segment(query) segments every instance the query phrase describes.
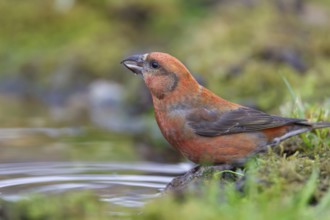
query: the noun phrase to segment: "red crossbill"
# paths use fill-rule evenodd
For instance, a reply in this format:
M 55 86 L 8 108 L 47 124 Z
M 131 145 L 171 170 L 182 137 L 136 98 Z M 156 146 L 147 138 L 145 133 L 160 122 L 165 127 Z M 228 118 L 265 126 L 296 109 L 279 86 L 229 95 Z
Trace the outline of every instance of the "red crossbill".
M 311 123 L 304 119 L 289 118 L 266 114 L 266 113 L 230 102 L 216 95 L 212 92 L 199 84 L 190 73 L 189 71 L 180 61 L 168 54 L 157 52 L 130 56 L 121 62 L 134 73 L 142 75 L 146 85 L 151 92 L 156 120 L 161 131 L 166 140 L 186 157 L 190 160 L 196 163 L 221 164 L 241 163 L 249 156 L 265 150 L 269 146 L 273 146 L 288 138 L 311 130 L 330 126 L 330 122 L 325 122 Z

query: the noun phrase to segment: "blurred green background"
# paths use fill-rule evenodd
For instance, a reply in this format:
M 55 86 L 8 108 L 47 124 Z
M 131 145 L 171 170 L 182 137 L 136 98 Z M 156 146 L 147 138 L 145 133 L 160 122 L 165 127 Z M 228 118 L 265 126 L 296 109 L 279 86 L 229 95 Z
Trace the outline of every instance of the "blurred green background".
M 327 0 L 308 1 L 298 0 L 285 1 L 281 0 L 266 1 L 250 0 L 227 1 L 223 0 L 181 0 L 155 1 L 143 0 L 139 1 L 101 0 L 40 0 L 22 1 L 16 0 L 2 1 L 0 3 L 0 59 L 1 94 L 5 94 L 1 105 L 6 107 L 16 100 L 40 103 L 46 106 L 66 106 L 72 95 L 85 92 L 94 80 L 102 79 L 118 83 L 124 88 L 125 99 L 139 101 L 135 93 L 143 89 L 136 85 L 142 81 L 133 77 L 119 63 L 125 56 L 138 52 L 161 51 L 170 53 L 184 62 L 192 72 L 201 77 L 210 89 L 228 99 L 267 110 L 274 110 L 289 97 L 281 76 L 286 77 L 297 92 L 307 101 L 323 101 L 329 97 L 330 18 L 329 14 L 330 4 Z M 76 117 L 89 108 L 82 103 L 76 103 L 78 109 L 71 109 Z
M 20 171 L 25 165 L 20 162 L 51 161 L 71 161 L 74 168 L 88 162 L 119 162 L 133 166 L 132 162 L 151 161 L 172 163 L 185 160 L 169 146 L 161 135 L 154 120 L 151 99 L 142 79 L 135 76 L 119 63 L 131 54 L 155 51 L 167 52 L 181 60 L 201 83 L 225 99 L 275 114 L 293 115 L 314 120 L 328 120 L 327 106 L 330 106 L 330 0 L 322 0 L 144 0 L 0 0 L 0 163 L 5 167 L 7 163 L 17 164 Z M 282 199 L 306 183 L 313 166 L 320 163 L 320 170 L 327 170 L 320 174 L 319 188 L 322 193 L 328 188 L 329 178 L 327 129 L 317 133 L 325 139 L 316 138 L 314 133 L 293 140 L 292 145 L 279 155 L 275 153 L 261 157 L 261 176 L 269 181 L 271 175 L 279 187 L 275 194 L 259 194 L 252 190 L 249 199 L 240 199 L 241 194 L 234 188 L 227 191 L 238 198 L 228 205 L 224 202 L 224 213 L 256 219 L 256 213 L 266 213 L 266 218 L 279 219 L 281 215 L 274 207 L 285 211 L 284 219 L 294 213 L 309 219 L 310 201 L 312 190 L 301 190 L 304 205 L 296 207 L 297 200 L 293 199 L 288 205 Z M 39 199 L 22 201 L 18 208 L 0 205 L 0 219 L 4 219 L 12 213 L 15 219 L 67 219 L 65 212 L 79 219 L 98 219 L 100 198 L 143 194 L 140 188 L 134 190 L 131 185 L 119 191 L 110 184 L 97 198 L 86 195 L 55 197 L 46 195 Z M 223 214 L 212 211 L 219 207 L 218 198 L 213 196 L 204 201 L 198 194 L 195 205 L 189 205 L 186 209 L 171 200 L 169 204 L 155 203 L 163 212 L 148 212 L 151 220 L 169 214 L 185 213 L 198 219 L 200 209 L 214 213 L 214 219 Z M 28 177 L 34 174 L 22 172 L 21 176 L 3 168 L 4 175 L 0 175 L 0 181 L 10 182 L 19 177 Z M 310 103 L 310 112 L 294 112 L 294 104 Z M 22 184 L 14 193 L 36 188 L 38 184 Z M 298 178 L 290 184 L 278 180 L 277 172 L 283 174 L 283 179 Z M 32 164 L 37 174 L 46 178 L 52 174 L 39 172 L 40 164 Z M 137 171 L 123 170 L 120 174 L 142 174 L 139 181 L 147 171 Z M 106 174 L 105 170 L 95 171 L 81 171 L 100 173 L 110 176 L 118 171 L 110 169 Z M 325 196 L 323 206 L 326 211 L 330 196 Z M 8 191 L 5 186 L 0 193 L 2 197 Z M 108 219 L 108 207 L 102 207 L 106 212 L 104 219 Z M 65 167 L 64 174 L 75 176 Z M 301 98 L 302 102 L 294 102 L 293 96 Z M 273 203 L 270 198 L 280 198 Z M 163 166 L 158 164 L 158 169 L 162 170 Z
M 160 145 L 167 145 L 155 127 L 149 94 L 140 78 L 135 77 L 119 63 L 128 55 L 153 51 L 167 52 L 180 59 L 203 84 L 226 99 L 273 113 L 279 113 L 279 107 L 292 99 L 283 79 L 287 79 L 293 89 L 307 103 L 324 103 L 330 101 L 330 2 L 326 0 L 305 1 L 301 0 L 274 0 L 270 1 L 254 0 L 166 0 L 126 0 L 31 0 L 27 1 L 13 0 L 1 0 L 0 5 L 0 122 L 2 127 L 34 127 L 91 126 L 115 133 L 135 135 L 144 142 Z

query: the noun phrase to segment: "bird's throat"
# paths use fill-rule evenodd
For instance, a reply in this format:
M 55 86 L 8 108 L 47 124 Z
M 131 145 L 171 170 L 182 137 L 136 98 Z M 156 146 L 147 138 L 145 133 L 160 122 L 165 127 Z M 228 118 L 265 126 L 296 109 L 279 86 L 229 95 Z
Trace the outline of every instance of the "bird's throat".
M 145 82 L 150 91 L 152 95 L 158 99 L 162 100 L 163 99 L 168 95 L 174 91 L 178 85 L 179 81 L 179 80 L 176 75 L 172 73 L 171 73 L 166 74 L 148 75 L 144 76 L 144 78 Z

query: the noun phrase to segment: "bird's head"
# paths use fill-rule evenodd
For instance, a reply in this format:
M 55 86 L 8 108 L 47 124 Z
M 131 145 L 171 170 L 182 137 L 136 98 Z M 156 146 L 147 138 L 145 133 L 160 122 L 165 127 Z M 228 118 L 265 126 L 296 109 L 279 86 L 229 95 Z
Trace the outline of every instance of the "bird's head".
M 185 66 L 177 59 L 169 54 L 157 52 L 151 52 L 153 53 L 140 54 L 131 56 L 123 60 L 121 63 L 126 67 L 136 74 L 140 74 L 142 75 L 147 86 L 151 92 L 153 96 L 158 99 L 162 99 L 166 96 L 180 89 L 181 90 L 187 91 L 193 87 L 196 87 L 198 84 Z

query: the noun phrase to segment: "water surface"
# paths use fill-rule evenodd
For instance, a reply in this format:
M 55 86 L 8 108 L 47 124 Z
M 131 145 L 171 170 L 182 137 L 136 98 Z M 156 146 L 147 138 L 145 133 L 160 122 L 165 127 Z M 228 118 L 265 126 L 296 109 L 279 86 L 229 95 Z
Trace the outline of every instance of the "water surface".
M 109 210 L 116 210 L 119 206 L 129 208 L 138 208 L 144 205 L 147 201 L 160 195 L 167 183 L 171 181 L 173 177 L 182 173 L 191 167 L 189 164 L 174 164 L 140 163 L 110 163 L 88 162 L 30 162 L 28 163 L 8 163 L 0 164 L 0 186 L 1 198 L 8 201 L 16 201 L 36 193 L 49 195 L 68 192 L 68 191 L 91 190 L 97 194 L 102 201 L 109 203 Z

